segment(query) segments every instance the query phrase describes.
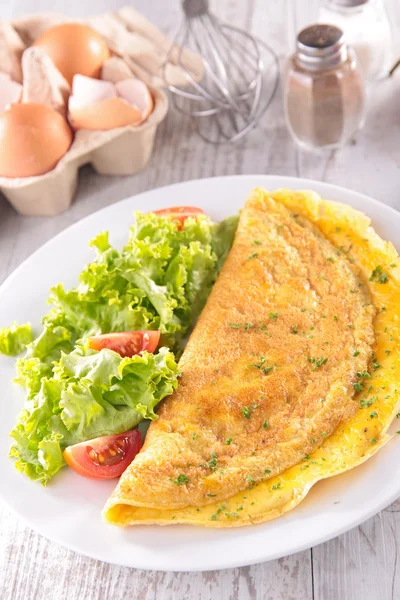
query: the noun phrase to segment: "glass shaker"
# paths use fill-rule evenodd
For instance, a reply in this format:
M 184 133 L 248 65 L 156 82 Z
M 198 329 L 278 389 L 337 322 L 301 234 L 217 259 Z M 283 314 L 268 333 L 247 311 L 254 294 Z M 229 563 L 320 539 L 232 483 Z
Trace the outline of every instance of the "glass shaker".
M 306 28 L 298 34 L 295 53 L 289 60 L 285 80 L 285 113 L 289 130 L 296 141 L 302 146 L 308 149 L 334 149 L 346 144 L 363 125 L 365 116 L 365 92 L 364 81 L 354 53 L 345 43 L 343 32 L 337 27 L 324 24 L 316 24 Z
M 392 38 L 390 25 L 384 4 L 382 0 L 324 0 L 320 9 L 319 22 L 338 26 L 344 32 L 346 41 L 355 51 L 365 78 L 370 81 L 380 78 L 388 71 L 392 57 Z

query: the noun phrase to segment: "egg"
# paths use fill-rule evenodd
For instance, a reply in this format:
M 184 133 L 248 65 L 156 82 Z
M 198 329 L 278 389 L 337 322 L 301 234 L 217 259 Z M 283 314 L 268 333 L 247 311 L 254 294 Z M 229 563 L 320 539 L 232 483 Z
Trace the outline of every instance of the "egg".
M 54 168 L 57 163 L 68 150 L 72 142 L 73 134 L 66 119 L 55 110 L 44 105 L 32 103 L 11 104 L 0 116 L 0 176 L 9 178 L 14 177 L 26 177 L 44 174 Z
M 147 119 L 153 109 L 153 99 L 149 90 L 143 82 L 134 78 L 126 79 L 116 83 L 94 79 L 77 75 L 73 79 L 72 94 L 69 99 L 69 121 L 74 129 L 107 130 L 130 125 L 137 126 Z
M 94 78 L 99 78 L 101 74 L 101 69 L 103 64 L 110 56 L 110 51 L 103 37 L 89 26 L 75 22 L 68 22 L 50 28 L 37 38 L 33 45 L 42 48 L 51 59 L 70 85 L 73 79 L 74 75 L 79 74 Z

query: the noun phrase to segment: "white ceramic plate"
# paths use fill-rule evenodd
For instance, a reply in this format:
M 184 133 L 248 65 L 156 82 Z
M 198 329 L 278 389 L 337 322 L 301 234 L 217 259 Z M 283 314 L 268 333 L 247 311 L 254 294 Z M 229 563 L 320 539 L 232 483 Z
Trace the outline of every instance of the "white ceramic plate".
M 400 461 L 400 440 L 393 439 L 374 457 L 356 469 L 317 484 L 298 507 L 282 517 L 260 525 L 236 529 L 216 530 L 184 526 L 142 526 L 123 530 L 103 523 L 100 512 L 115 483 L 88 481 L 66 468 L 46 489 L 32 482 L 17 472 L 7 455 L 10 441 L 8 437 L 24 399 L 24 391 L 13 384 L 14 360 L 0 357 L 0 495 L 16 514 L 35 530 L 50 539 L 85 555 L 112 563 L 145 569 L 173 571 L 196 571 L 236 567 L 273 559 L 305 549 L 334 537 L 357 525 L 378 512 L 400 496 L 400 480 L 397 475 Z M 262 186 L 272 190 L 281 187 L 297 189 L 313 189 L 326 198 L 346 203 L 370 215 L 377 232 L 385 238 L 394 242 L 399 239 L 400 213 L 370 198 L 339 187 L 312 181 L 286 177 L 262 176 L 236 176 L 193 181 L 158 189 L 130 198 L 97 212 L 64 231 L 37 251 L 10 276 L 0 289 L 0 326 L 5 326 L 15 320 L 19 322 L 31 321 L 36 327 L 47 310 L 46 301 L 49 287 L 61 281 L 68 286 L 73 285 L 81 269 L 94 255 L 88 248 L 89 239 L 103 229 L 110 229 L 112 243 L 121 246 L 127 236 L 127 230 L 134 208 L 146 211 L 167 206 L 191 204 L 201 207 L 216 221 L 235 213 L 242 207 L 249 192 L 254 186 Z

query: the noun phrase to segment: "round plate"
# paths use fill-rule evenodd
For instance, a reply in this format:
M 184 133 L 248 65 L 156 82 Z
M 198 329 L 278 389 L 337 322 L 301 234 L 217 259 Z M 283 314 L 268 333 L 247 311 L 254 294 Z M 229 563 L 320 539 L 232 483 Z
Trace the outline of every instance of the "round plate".
M 334 537 L 357 525 L 387 506 L 400 495 L 400 479 L 394 476 L 400 462 L 400 444 L 393 440 L 368 461 L 352 471 L 318 483 L 299 506 L 282 517 L 260 525 L 234 529 L 208 529 L 181 525 L 167 527 L 143 526 L 122 529 L 103 523 L 100 512 L 115 483 L 107 481 L 99 482 L 84 479 L 68 469 L 63 470 L 46 489 L 18 473 L 7 455 L 10 442 L 8 434 L 24 401 L 24 391 L 12 383 L 14 372 L 14 359 L 0 357 L 0 449 L 1 497 L 18 516 L 40 534 L 71 549 L 96 559 L 136 568 L 171 571 L 199 571 L 243 566 L 277 558 L 305 549 Z M 224 177 L 187 182 L 150 191 L 110 206 L 84 219 L 64 231 L 37 251 L 16 270 L 0 288 L 0 326 L 6 326 L 14 320 L 39 326 L 41 318 L 47 311 L 46 300 L 49 288 L 60 281 L 68 287 L 76 283 L 78 273 L 93 256 L 87 242 L 101 230 L 110 230 L 110 242 L 120 247 L 126 239 L 128 223 L 132 222 L 132 211 L 191 204 L 201 207 L 216 221 L 239 211 L 252 187 L 261 186 L 271 190 L 283 187 L 295 189 L 313 189 L 326 198 L 346 203 L 366 213 L 371 219 L 378 233 L 386 240 L 399 240 L 400 213 L 366 196 L 335 186 L 313 181 L 279 176 L 253 176 Z

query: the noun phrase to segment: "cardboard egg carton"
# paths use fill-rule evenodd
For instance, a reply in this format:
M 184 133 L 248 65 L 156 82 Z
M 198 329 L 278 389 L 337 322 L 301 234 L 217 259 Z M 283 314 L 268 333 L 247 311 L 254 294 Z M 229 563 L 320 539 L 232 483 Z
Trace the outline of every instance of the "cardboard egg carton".
M 110 12 L 81 20 L 97 30 L 105 39 L 112 53 L 111 58 L 103 65 L 102 79 L 115 82 L 132 77 L 138 77 L 150 88 L 154 102 L 154 109 L 146 121 L 137 127 L 130 126 L 104 131 L 77 130 L 72 145 L 53 170 L 39 176 L 22 178 L 0 178 L 0 190 L 20 214 L 50 216 L 62 212 L 70 206 L 77 188 L 79 167 L 90 162 L 99 174 L 122 175 L 133 175 L 146 166 L 152 153 L 157 127 L 166 116 L 168 108 L 167 97 L 163 89 L 165 68 L 168 82 L 178 87 L 187 84 L 186 68 L 197 81 L 202 77 L 203 67 L 200 57 L 187 50 L 182 51 L 180 61 L 184 68 L 177 65 L 178 47 L 169 54 L 170 62 L 166 62 L 167 55 L 171 48 L 171 41 L 141 14 L 131 7 L 125 7 L 115 12 Z M 18 19 L 10 23 L 0 21 L 0 70 L 23 85 L 22 102 L 38 102 L 53 107 L 65 116 L 70 89 L 68 84 L 51 60 L 37 47 L 29 48 L 33 41 L 51 26 L 70 20 L 64 16 L 56 14 L 39 14 Z

